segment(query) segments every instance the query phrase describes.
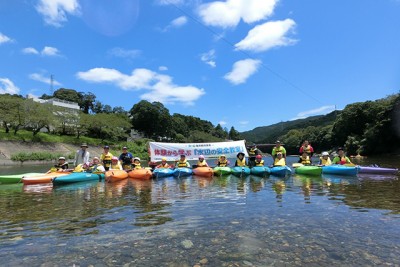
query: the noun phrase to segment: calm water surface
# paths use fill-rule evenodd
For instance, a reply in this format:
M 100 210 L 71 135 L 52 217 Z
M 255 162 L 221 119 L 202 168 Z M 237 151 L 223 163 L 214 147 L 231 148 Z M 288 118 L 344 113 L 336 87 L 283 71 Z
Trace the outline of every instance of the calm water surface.
M 207 178 L 194 176 L 186 178 L 162 178 L 145 181 L 129 179 L 117 183 L 91 182 L 62 186 L 54 188 L 50 185 L 31 186 L 13 185 L 0 185 L 0 257 L 3 265 L 12 266 L 226 266 L 369 266 L 376 265 L 399 266 L 400 260 L 400 185 L 398 176 L 365 175 L 357 177 L 328 176 L 316 177 L 294 175 L 284 178 L 271 176 L 264 178 L 252 176 L 241 178 L 230 176 Z M 47 170 L 46 166 L 32 166 L 28 169 L 0 168 L 1 173 L 16 173 Z M 360 164 L 378 163 L 386 167 L 398 167 L 398 160 L 376 160 L 364 159 Z

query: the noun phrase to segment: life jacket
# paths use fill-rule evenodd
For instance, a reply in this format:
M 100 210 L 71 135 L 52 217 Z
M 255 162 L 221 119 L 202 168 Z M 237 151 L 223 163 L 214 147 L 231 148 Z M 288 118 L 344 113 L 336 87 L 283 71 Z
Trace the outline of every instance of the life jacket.
M 244 157 L 241 161 L 238 157 L 236 161 L 236 166 L 238 166 L 242 167 L 246 166 L 246 161 Z
M 103 171 L 99 171 L 98 168 L 103 165 L 99 164 L 96 164 L 94 165 L 93 165 L 89 168 L 90 172 L 94 173 L 98 172 L 102 172 Z
M 142 167 L 141 168 L 141 163 L 140 162 L 138 163 L 133 163 L 134 169 L 141 169 Z
M 226 167 L 228 164 L 228 160 L 226 159 L 223 161 L 222 162 L 220 158 L 217 163 L 218 166 L 221 167 Z
M 332 164 L 331 159 L 328 157 L 326 160 L 322 157 L 320 157 L 320 165 L 328 166 Z
M 303 146 L 303 152 L 307 152 L 305 153 L 310 154 L 311 152 L 311 145 L 308 145 L 308 146 L 304 148 Z
M 110 169 L 118 170 L 122 169 L 122 167 L 119 161 L 115 164 L 113 164 L 111 163 Z
M 255 156 L 256 154 L 257 149 L 255 148 L 251 148 L 249 151 L 249 156 Z
M 204 160 L 202 161 L 198 161 L 197 164 L 198 167 L 207 167 L 208 165 L 206 161 Z
M 299 163 L 306 165 L 310 165 L 311 163 L 309 156 L 308 156 L 305 158 L 304 159 L 301 155 L 300 157 L 300 161 Z
M 113 155 L 112 154 L 108 152 L 107 154 L 101 154 L 100 160 L 102 160 L 103 166 L 107 168 L 110 167 L 111 163 L 112 163 L 112 159 Z
M 180 160 L 176 163 L 178 163 L 178 167 L 187 167 L 187 160 L 186 159 L 183 161 Z
M 348 157 L 344 156 L 343 157 L 337 156 L 333 159 L 334 164 L 338 164 L 343 165 L 347 163 L 350 163 L 350 159 L 349 161 Z
M 274 148 L 275 150 L 275 155 L 280 152 L 283 153 L 283 148 L 281 145 L 279 148 L 275 146 Z
M 67 167 L 69 167 L 67 162 L 66 162 L 62 164 L 58 164 L 54 165 L 54 166 L 56 170 L 55 171 L 59 170 L 57 169 L 62 169 L 64 170 L 69 168 Z M 52 169 L 53 171 L 53 168 Z
M 74 169 L 73 172 L 83 172 L 84 171 L 83 166 L 83 164 L 81 164 L 77 165 Z
M 255 163 L 255 166 L 264 166 L 264 160 L 262 159 L 259 163 L 256 159 Z
M 285 166 L 286 164 L 285 158 L 282 157 L 281 159 L 276 158 L 274 161 L 274 164 L 272 165 L 277 166 Z
M 155 167 L 157 168 L 169 168 L 170 167 L 168 163 L 166 161 L 164 165 L 162 164 L 164 163 L 160 163 L 160 164 Z

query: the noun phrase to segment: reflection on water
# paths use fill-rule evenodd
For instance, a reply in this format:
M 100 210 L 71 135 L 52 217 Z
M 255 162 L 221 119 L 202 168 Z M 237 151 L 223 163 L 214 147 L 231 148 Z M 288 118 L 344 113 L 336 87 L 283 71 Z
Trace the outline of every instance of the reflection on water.
M 25 186 L 19 185 L 0 185 L 0 257 L 10 266 L 38 266 L 43 265 L 78 266 L 224 266 L 311 265 L 315 266 L 340 265 L 394 265 L 400 262 L 398 234 L 400 230 L 400 203 L 398 198 L 400 184 L 398 177 L 344 177 L 329 175 L 314 177 L 295 174 L 284 179 L 272 176 L 266 178 L 251 176 L 240 178 L 231 175 L 208 178 L 199 177 L 163 178 L 148 180 L 125 179 L 116 183 L 92 182 L 72 184 L 53 188 L 51 184 Z

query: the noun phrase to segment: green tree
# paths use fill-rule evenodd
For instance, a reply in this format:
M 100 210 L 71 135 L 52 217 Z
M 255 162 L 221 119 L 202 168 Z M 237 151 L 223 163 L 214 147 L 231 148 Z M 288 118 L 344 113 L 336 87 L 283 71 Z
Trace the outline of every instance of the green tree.
M 21 96 L 6 94 L 2 94 L 0 97 L 0 106 L 2 107 L 0 110 L 0 119 L 2 124 L 5 128 L 6 133 L 9 133 L 10 129 L 14 129 L 14 134 L 16 134 L 18 130 L 24 123 L 24 119 L 23 104 L 25 100 Z
M 79 101 L 78 103 L 84 113 L 89 114 L 89 111 L 93 111 L 95 100 L 96 102 L 96 96 L 92 93 L 90 92 L 86 94 L 84 93 L 79 93 L 80 97 Z
M 80 103 L 81 99 L 81 97 L 80 93 L 79 93 L 73 89 L 60 88 L 54 92 L 53 97 L 59 99 L 76 103 Z M 44 99 L 43 97 L 42 95 L 42 99 Z
M 241 140 L 242 138 L 239 132 L 232 126 L 230 129 L 228 136 L 229 136 L 229 139 L 234 140 Z
M 34 136 L 43 128 L 47 128 L 49 130 L 51 125 L 54 124 L 55 118 L 53 113 L 54 111 L 52 104 L 45 104 L 36 102 L 31 99 L 27 99 L 24 104 L 25 120 L 25 128 L 31 128 Z

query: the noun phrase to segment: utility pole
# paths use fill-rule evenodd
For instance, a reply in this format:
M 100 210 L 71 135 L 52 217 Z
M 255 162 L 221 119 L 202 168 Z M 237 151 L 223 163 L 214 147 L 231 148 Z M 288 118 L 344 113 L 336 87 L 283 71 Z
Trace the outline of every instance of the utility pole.
M 52 97 L 54 93 L 54 87 L 53 89 L 54 81 L 54 77 L 52 73 L 50 76 L 50 93 Z

